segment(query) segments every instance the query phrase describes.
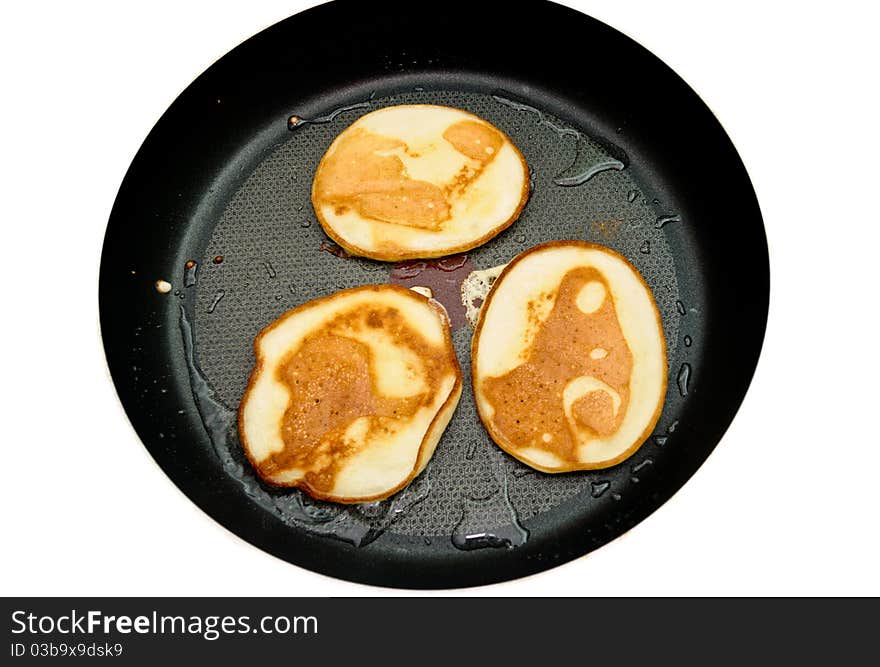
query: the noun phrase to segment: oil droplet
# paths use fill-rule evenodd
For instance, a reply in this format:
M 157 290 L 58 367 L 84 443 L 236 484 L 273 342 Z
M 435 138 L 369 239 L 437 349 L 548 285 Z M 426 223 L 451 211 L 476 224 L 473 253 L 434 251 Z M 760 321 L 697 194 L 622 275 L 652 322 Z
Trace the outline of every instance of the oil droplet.
M 682 301 L 677 299 L 676 304 L 676 308 L 678 313 L 682 316 L 686 314 L 686 310 L 684 305 Z
M 491 96 L 498 102 L 515 110 L 527 112 L 533 114 L 536 118 L 536 124 L 546 126 L 560 137 L 565 136 L 570 136 L 576 138 L 581 137 L 580 133 L 576 130 L 559 126 L 548 119 L 543 112 L 536 108 L 524 103 L 516 101 L 507 96 L 511 95 L 505 91 L 500 90 Z
M 213 313 L 219 303 L 225 295 L 225 291 L 221 290 L 216 293 L 208 307 L 206 311 L 209 314 Z
M 426 262 L 422 261 L 410 262 L 397 265 L 392 268 L 393 273 L 392 277 L 403 279 L 409 279 L 418 277 L 428 266 Z
M 458 530 L 461 522 L 456 527 L 451 538 L 454 546 L 461 550 L 468 551 L 486 548 L 512 548 L 524 544 L 527 540 L 528 533 L 525 529 L 513 524 L 489 531 L 469 533 L 465 534 Z
M 164 280 L 157 280 L 155 283 L 155 287 L 156 291 L 162 294 L 168 294 L 172 289 L 172 285 L 168 282 Z
M 562 173 L 567 174 L 573 171 L 572 175 L 563 175 L 561 174 L 552 180 L 557 185 L 565 187 L 579 186 L 585 183 L 599 173 L 610 170 L 623 170 L 625 166 L 621 161 L 610 158 L 574 170 L 574 164 Z M 575 158 L 575 163 L 581 160 L 580 153 Z
M 658 435 L 653 437 L 654 443 L 659 446 L 665 446 L 668 440 L 668 436 L 662 435 Z
M 498 456 L 494 471 L 496 480 L 501 479 L 500 488 L 485 498 L 479 499 L 470 498 L 464 500 L 460 519 L 453 531 L 451 541 L 456 548 L 467 551 L 485 548 L 505 548 L 510 549 L 526 543 L 530 532 L 521 525 L 517 512 L 510 499 L 508 477 L 504 468 L 504 460 Z M 505 507 L 511 524 L 487 530 L 472 530 L 467 527 L 474 525 L 475 521 L 470 515 L 488 503 L 498 502 L 499 497 Z
M 270 261 L 264 261 L 263 265 L 267 273 L 268 277 L 273 279 L 277 276 L 276 271 Z
M 435 260 L 436 266 L 442 271 L 449 273 L 454 272 L 464 266 L 467 261 L 468 257 L 466 254 L 462 254 L 442 258 L 438 260 Z
M 591 496 L 594 498 L 599 498 L 611 487 L 611 483 L 607 481 L 602 481 L 598 482 L 591 482 Z
M 684 345 L 689 348 L 692 344 L 692 339 L 690 335 L 685 335 L 684 338 Z
M 573 137 L 576 143 L 576 154 L 571 164 L 553 178 L 554 184 L 564 187 L 570 187 L 582 185 L 599 173 L 609 170 L 621 170 L 625 168 L 624 163 L 601 153 L 587 142 L 584 136 L 578 131 L 572 128 L 559 126 L 553 122 L 540 110 L 527 104 L 511 99 L 505 91 L 499 91 L 492 97 L 498 102 L 513 109 L 530 113 L 535 116 L 537 125 L 546 127 L 552 131 L 560 137 Z
M 682 397 L 686 397 L 689 392 L 689 384 L 691 373 L 691 367 L 689 363 L 683 363 L 679 371 L 677 378 L 677 382 L 680 394 Z
M 194 286 L 196 284 L 197 278 L 198 263 L 193 260 L 188 260 L 184 266 L 184 286 L 187 288 Z
M 630 190 L 627 195 L 627 199 L 629 203 L 633 203 L 638 198 L 639 194 L 637 190 Z
M 384 510 L 382 501 L 371 501 L 358 504 L 358 508 L 361 514 L 366 517 L 371 519 L 379 517 L 384 513 Z
M 287 120 L 287 126 L 290 131 L 309 124 L 323 124 L 331 122 L 337 118 L 340 114 L 350 111 L 360 109 L 367 109 L 371 107 L 371 101 L 367 101 L 341 107 L 334 110 L 327 115 L 310 119 L 303 118 L 296 115 L 291 115 Z
M 659 217 L 658 217 L 655 223 L 655 228 L 659 229 L 671 223 L 680 222 L 681 220 L 678 215 L 664 215 Z
M 381 502 L 386 506 L 386 513 L 378 523 L 374 522 L 372 528 L 375 535 L 374 539 L 380 535 L 391 524 L 406 514 L 429 496 L 432 489 L 431 476 L 430 478 L 431 468 L 430 463 L 423 472 L 409 485 L 403 490 L 394 496 Z
M 215 265 L 219 265 L 220 264 L 224 261 L 224 257 L 221 255 L 217 255 L 212 260 Z
M 639 249 L 640 253 L 645 254 L 650 254 L 650 242 L 649 240 L 645 240 L 642 244 Z

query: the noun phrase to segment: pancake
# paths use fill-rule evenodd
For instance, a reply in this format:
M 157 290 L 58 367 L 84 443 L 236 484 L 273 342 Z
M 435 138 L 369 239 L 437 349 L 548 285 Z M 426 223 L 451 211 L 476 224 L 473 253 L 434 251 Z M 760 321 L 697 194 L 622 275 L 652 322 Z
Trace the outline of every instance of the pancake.
M 516 257 L 497 278 L 480 312 L 472 346 L 472 378 L 479 415 L 493 440 L 503 449 L 529 466 L 549 473 L 610 467 L 632 455 L 651 433 L 659 417 L 666 392 L 667 372 L 666 348 L 661 319 L 650 290 L 635 268 L 621 255 L 601 246 L 575 241 L 556 241 L 537 246 Z
M 461 393 L 461 373 L 452 344 L 448 319 L 441 305 L 416 292 L 393 284 L 348 289 L 304 304 L 286 313 L 259 333 L 254 344 L 256 363 L 239 410 L 239 431 L 246 455 L 261 479 L 270 485 L 299 488 L 320 499 L 351 503 L 382 499 L 404 487 L 425 468 L 455 409 Z
M 324 232 L 351 254 L 386 261 L 439 257 L 468 250 L 484 243 L 515 222 L 529 195 L 529 171 L 522 154 L 504 133 L 484 120 L 462 110 L 434 105 L 402 105 L 376 110 L 358 119 L 335 139 L 318 165 L 312 188 L 312 204 Z

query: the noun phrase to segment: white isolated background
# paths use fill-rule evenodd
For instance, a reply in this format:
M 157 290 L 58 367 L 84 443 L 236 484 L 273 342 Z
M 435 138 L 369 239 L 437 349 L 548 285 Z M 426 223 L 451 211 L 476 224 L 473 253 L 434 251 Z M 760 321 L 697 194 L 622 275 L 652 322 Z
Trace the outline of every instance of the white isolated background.
M 741 2 L 731 5 L 685 0 L 662 2 L 566 1 L 620 30 L 656 53 L 700 94 L 731 135 L 754 182 L 769 238 L 772 275 L 771 312 L 763 354 L 752 386 L 732 426 L 708 461 L 675 497 L 631 532 L 595 553 L 542 574 L 481 589 L 432 593 L 460 595 L 880 595 L 878 392 L 877 261 L 880 257 L 878 170 L 878 8 L 870 2 Z M 334 580 L 293 566 L 259 551 L 213 522 L 173 486 L 141 446 L 115 396 L 101 347 L 97 307 L 98 262 L 106 221 L 124 172 L 153 123 L 184 88 L 215 60 L 246 38 L 314 2 L 210 0 L 135 2 L 4 2 L 0 11 L 0 157 L 2 284 L 2 520 L 0 595 L 413 595 Z M 582 77 L 614 54 L 592 57 L 585 43 Z M 530 36 L 510 35 L 512 49 Z

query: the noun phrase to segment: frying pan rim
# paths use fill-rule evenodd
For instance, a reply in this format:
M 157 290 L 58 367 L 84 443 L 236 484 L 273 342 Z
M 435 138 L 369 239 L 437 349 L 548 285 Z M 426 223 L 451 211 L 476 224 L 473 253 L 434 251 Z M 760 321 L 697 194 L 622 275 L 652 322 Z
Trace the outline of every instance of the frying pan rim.
M 751 251 L 756 254 L 754 283 L 759 287 L 752 306 L 753 321 L 748 322 L 750 336 L 745 365 L 739 368 L 730 417 L 722 424 L 713 426 L 713 441 L 691 459 L 692 469 L 684 472 L 679 480 L 672 483 L 673 489 L 659 501 L 633 511 L 627 520 L 611 533 L 601 536 L 588 545 L 581 539 L 566 551 L 557 552 L 554 558 L 542 553 L 516 561 L 505 561 L 505 566 L 477 567 L 444 578 L 429 566 L 410 572 L 380 572 L 365 570 L 352 574 L 345 572 L 338 561 L 326 566 L 320 562 L 320 553 L 308 563 L 292 559 L 262 539 L 260 534 L 238 524 L 233 526 L 190 487 L 185 487 L 176 472 L 172 473 L 156 453 L 157 443 L 145 425 L 145 414 L 137 414 L 129 375 L 124 368 L 128 360 L 128 342 L 117 338 L 116 307 L 121 306 L 118 287 L 114 284 L 121 263 L 117 255 L 125 208 L 137 187 L 138 167 L 160 132 L 186 99 L 190 99 L 200 84 L 257 44 L 297 23 L 319 20 L 339 21 L 340 16 L 357 12 L 354 3 L 339 1 L 316 6 L 269 27 L 235 48 L 200 75 L 175 101 L 157 123 L 129 167 L 114 204 L 103 245 L 99 283 L 99 304 L 102 340 L 109 370 L 119 398 L 139 438 L 163 471 L 186 496 L 216 521 L 236 535 L 276 557 L 324 574 L 367 584 L 413 588 L 447 588 L 494 583 L 542 571 L 576 558 L 614 539 L 664 504 L 702 464 L 726 431 L 754 375 L 761 352 L 768 317 L 770 280 L 767 243 L 756 195 L 740 158 L 714 114 L 676 74 L 652 54 L 623 34 L 578 12 L 550 2 L 536 2 L 534 11 L 558 19 L 572 19 L 589 29 L 611 35 L 635 56 L 665 73 L 668 83 L 675 83 L 714 123 L 712 138 L 720 143 L 728 162 L 727 166 L 738 178 L 739 192 L 746 200 L 743 206 L 751 212 Z M 383 3 L 386 8 L 406 6 L 395 0 Z

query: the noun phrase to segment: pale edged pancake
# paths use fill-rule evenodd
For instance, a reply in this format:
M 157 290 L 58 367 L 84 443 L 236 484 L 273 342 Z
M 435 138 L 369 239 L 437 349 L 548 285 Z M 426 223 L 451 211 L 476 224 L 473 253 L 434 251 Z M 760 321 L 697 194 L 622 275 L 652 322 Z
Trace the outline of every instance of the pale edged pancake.
M 374 111 L 358 119 L 335 139 L 319 163 L 312 186 L 312 202 L 317 218 L 326 233 L 350 254 L 388 261 L 437 257 L 465 251 L 487 242 L 516 221 L 529 195 L 529 169 L 520 151 L 501 130 L 479 117 L 459 109 L 434 105 L 399 105 Z
M 651 434 L 663 407 L 667 381 L 666 347 L 661 318 L 650 289 L 636 269 L 622 256 L 606 247 L 578 241 L 556 241 L 539 245 L 517 256 L 498 276 L 481 309 L 472 345 L 472 381 L 479 415 L 492 439 L 503 449 L 529 466 L 549 473 L 610 467 L 631 456 Z
M 350 504 L 380 499 L 397 492 L 424 470 L 457 405 L 462 389 L 461 371 L 453 347 L 448 319 L 442 305 L 414 291 L 393 284 L 352 288 L 304 304 L 286 313 L 260 332 L 254 342 L 256 364 L 239 409 L 239 431 L 246 455 L 262 480 L 274 486 L 298 487 L 317 498 Z

